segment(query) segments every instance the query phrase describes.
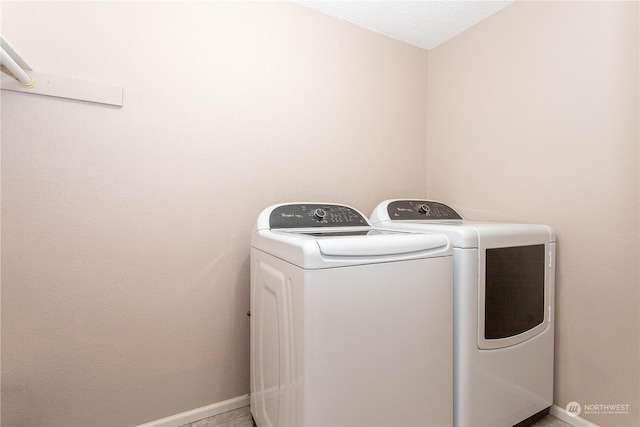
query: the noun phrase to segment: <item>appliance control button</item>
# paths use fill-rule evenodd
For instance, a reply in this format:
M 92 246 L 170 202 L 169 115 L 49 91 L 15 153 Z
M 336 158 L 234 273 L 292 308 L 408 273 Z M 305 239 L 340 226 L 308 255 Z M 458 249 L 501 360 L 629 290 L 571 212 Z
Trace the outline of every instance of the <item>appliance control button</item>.
M 430 207 L 427 204 L 423 203 L 424 204 L 420 204 L 418 208 L 418 212 L 424 214 L 430 211 Z
M 314 216 L 316 219 L 321 221 L 322 220 L 327 216 L 327 212 L 323 209 L 321 208 L 317 208 L 314 212 Z

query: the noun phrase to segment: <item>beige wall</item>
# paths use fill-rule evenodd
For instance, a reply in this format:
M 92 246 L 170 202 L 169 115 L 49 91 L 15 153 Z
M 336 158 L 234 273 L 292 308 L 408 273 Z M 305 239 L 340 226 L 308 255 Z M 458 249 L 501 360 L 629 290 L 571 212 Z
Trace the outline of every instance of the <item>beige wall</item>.
M 351 204 L 368 214 L 379 200 L 400 195 L 425 195 L 427 52 L 356 27 L 290 3 L 2 2 L 2 32 L 39 71 L 124 86 L 124 108 L 2 92 L 2 425 L 131 425 L 150 421 L 248 393 L 249 235 L 259 212 L 272 203 L 297 200 L 324 200 Z
M 541 222 L 554 226 L 558 234 L 556 404 L 631 404 L 631 415 L 583 416 L 601 425 L 639 425 L 639 288 L 638 11 L 637 2 L 519 2 L 434 50 L 426 52 L 287 3 L 19 3 L 1 2 L 2 31 L 39 71 L 123 85 L 124 108 L 2 92 L 2 425 L 134 425 L 248 393 L 248 237 L 258 212 L 269 204 L 289 200 L 329 200 L 353 204 L 367 214 L 380 199 L 430 196 L 450 203 L 470 218 Z
M 629 404 L 629 415 L 601 415 L 581 413 L 584 418 L 601 425 L 640 425 L 639 412 L 639 239 L 639 137 L 638 2 L 518 2 L 430 52 L 428 84 L 428 197 L 444 200 L 459 208 L 467 218 L 538 222 L 553 225 L 558 235 L 557 320 L 555 404 L 563 408 L 572 400 L 582 404 Z

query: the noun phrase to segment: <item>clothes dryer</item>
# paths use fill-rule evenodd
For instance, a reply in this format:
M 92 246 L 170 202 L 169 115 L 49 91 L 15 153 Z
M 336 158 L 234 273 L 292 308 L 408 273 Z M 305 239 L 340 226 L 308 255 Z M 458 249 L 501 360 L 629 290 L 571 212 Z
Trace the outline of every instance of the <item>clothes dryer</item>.
M 375 209 L 370 219 L 374 226 L 397 230 L 438 232 L 447 235 L 454 247 L 454 426 L 504 426 L 527 425 L 547 414 L 553 402 L 555 256 L 555 233 L 549 226 L 530 224 L 487 223 L 466 221 L 452 208 L 442 203 L 432 201 L 395 199 L 382 202 Z
M 444 235 L 374 229 L 360 212 L 348 206 L 322 203 L 291 203 L 271 206 L 260 213 L 251 241 L 251 298 L 250 405 L 257 426 L 443 426 L 453 424 L 452 356 L 453 336 L 452 311 L 452 247 Z

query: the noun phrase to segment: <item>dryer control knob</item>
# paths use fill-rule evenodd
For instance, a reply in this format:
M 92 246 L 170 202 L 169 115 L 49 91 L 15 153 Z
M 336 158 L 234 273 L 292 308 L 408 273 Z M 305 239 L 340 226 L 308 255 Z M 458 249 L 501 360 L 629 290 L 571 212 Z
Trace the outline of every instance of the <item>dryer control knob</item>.
M 316 219 L 321 221 L 322 220 L 326 217 L 327 213 L 324 209 L 320 208 L 317 208 L 314 212 L 314 216 Z
M 424 204 L 419 205 L 418 210 L 419 213 L 425 214 L 430 211 L 430 207 L 426 204 L 422 203 Z

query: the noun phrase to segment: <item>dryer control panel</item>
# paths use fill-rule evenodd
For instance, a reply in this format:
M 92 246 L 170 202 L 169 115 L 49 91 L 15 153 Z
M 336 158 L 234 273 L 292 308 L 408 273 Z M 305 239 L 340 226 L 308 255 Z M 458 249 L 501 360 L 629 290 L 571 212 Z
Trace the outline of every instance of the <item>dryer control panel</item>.
M 271 213 L 269 219 L 270 228 L 301 228 L 324 227 L 341 227 L 368 226 L 370 225 L 364 216 L 354 209 L 347 206 L 327 204 L 304 204 L 289 204 L 276 207 Z
M 390 202 L 387 208 L 388 215 L 391 220 L 460 220 L 463 219 L 457 212 L 447 205 L 438 202 L 422 200 L 399 200 Z

